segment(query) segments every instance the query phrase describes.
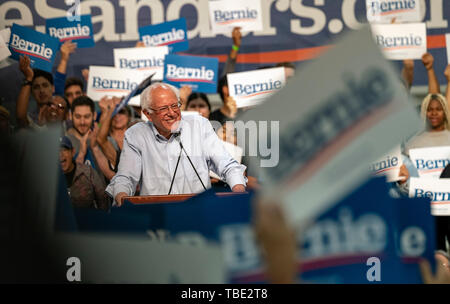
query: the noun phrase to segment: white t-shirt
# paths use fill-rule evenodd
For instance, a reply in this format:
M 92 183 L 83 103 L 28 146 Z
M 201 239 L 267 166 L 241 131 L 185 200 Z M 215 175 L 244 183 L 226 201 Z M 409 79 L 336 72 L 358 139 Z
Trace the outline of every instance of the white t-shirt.
M 405 148 L 405 154 L 409 156 L 409 150 L 419 148 L 431 147 L 442 146 L 450 146 L 450 130 L 440 131 L 434 132 L 426 131 L 414 137 L 406 143 Z

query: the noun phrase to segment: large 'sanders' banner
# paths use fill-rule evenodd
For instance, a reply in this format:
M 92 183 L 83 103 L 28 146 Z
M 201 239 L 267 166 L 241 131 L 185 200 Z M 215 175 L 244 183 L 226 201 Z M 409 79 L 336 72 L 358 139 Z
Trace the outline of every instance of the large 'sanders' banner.
M 187 23 L 189 48 L 185 53 L 199 55 L 214 55 L 223 64 L 232 44 L 231 35 L 214 34 L 210 28 L 208 4 L 208 0 L 156 0 L 152 1 L 122 0 L 100 1 L 89 0 L 75 1 L 69 7 L 64 1 L 50 0 L 13 0 L 0 3 L 0 29 L 16 23 L 45 32 L 45 19 L 65 16 L 69 13 L 73 15 L 80 7 L 80 15 L 91 14 L 96 47 L 88 49 L 80 49 L 71 56 L 71 64 L 67 73 L 81 75 L 81 69 L 86 68 L 90 65 L 114 65 L 112 49 L 134 46 L 139 37 L 138 27 L 184 18 Z M 337 37 L 346 31 L 357 29 L 361 23 L 367 23 L 365 0 L 318 1 L 310 0 L 297 1 L 283 0 L 261 0 L 263 25 L 263 29 L 258 32 L 243 33 L 243 40 L 239 53 L 236 71 L 244 71 L 281 61 L 291 61 L 297 63 L 314 58 L 330 46 Z M 428 50 L 435 56 L 435 65 L 440 82 L 444 83 L 443 69 L 447 64 L 444 33 L 450 32 L 448 22 L 450 18 L 450 1 L 438 0 L 420 0 L 425 3 L 421 21 L 426 22 L 428 35 L 427 42 Z M 415 67 L 414 84 L 427 84 L 425 68 L 419 62 Z

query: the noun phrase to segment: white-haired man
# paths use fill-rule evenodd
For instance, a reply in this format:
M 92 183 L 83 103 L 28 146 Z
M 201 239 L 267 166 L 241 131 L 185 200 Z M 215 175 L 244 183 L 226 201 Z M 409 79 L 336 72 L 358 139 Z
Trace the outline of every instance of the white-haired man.
M 246 179 L 244 173 L 246 167 L 237 163 L 228 153 L 214 131 L 209 121 L 199 115 L 182 117 L 180 109 L 181 106 L 178 89 L 170 85 L 162 83 L 155 83 L 148 87 L 141 95 L 141 107 L 144 114 L 148 119 L 147 123 L 139 123 L 128 129 L 125 134 L 122 151 L 117 173 L 111 181 L 106 190 L 110 197 L 114 198 L 117 205 L 121 206 L 124 196 L 134 195 L 136 187 L 139 183 L 141 195 L 156 195 L 197 193 L 203 191 L 211 186 L 209 175 L 210 169 L 219 174 L 229 185 L 233 192 L 245 192 Z

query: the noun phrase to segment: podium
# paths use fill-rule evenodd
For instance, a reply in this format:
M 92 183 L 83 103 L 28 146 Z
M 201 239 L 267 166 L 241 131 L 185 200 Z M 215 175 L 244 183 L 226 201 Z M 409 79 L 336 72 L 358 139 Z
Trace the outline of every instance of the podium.
M 198 194 L 182 194 L 162 195 L 158 195 L 136 196 L 128 196 L 124 197 L 124 201 L 128 201 L 135 205 L 153 203 L 167 203 L 182 202 L 187 200 L 197 195 Z M 232 192 L 218 192 L 214 194 L 220 197 L 239 195 L 247 192 L 236 193 Z

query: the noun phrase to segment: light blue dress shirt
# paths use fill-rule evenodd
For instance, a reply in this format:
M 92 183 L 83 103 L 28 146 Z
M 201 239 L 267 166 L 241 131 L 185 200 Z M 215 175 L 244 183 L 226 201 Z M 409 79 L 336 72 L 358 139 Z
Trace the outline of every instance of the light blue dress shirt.
M 126 131 L 117 174 L 113 178 L 106 189 L 107 193 L 114 198 L 118 193 L 123 192 L 129 195 L 134 195 L 136 187 L 140 183 L 140 195 L 167 195 L 181 149 L 179 141 L 181 141 L 185 150 L 191 159 L 203 183 L 207 188 L 211 187 L 209 175 L 209 169 L 218 174 L 231 188 L 238 184 L 246 185 L 247 180 L 244 175 L 246 168 L 233 159 L 217 136 L 208 120 L 198 115 L 182 116 L 178 129 L 180 136 L 171 136 L 168 140 L 160 134 L 151 122 L 142 122 L 133 126 Z M 203 187 L 183 150 L 172 189 L 171 194 L 190 194 L 204 191 Z

